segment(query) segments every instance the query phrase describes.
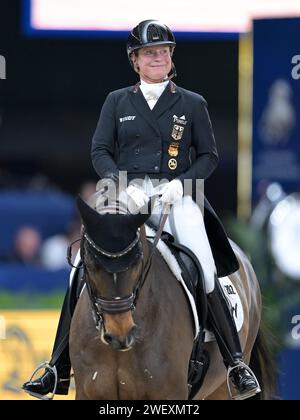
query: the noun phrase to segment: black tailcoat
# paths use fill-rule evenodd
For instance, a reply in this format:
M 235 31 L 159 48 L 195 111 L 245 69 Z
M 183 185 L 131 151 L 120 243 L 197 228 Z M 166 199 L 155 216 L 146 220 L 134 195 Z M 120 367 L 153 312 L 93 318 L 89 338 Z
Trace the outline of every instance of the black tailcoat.
M 200 95 L 177 86 L 170 82 L 151 111 L 138 85 L 125 88 L 112 92 L 108 96 L 102 108 L 98 124 L 92 142 L 92 161 L 95 169 L 100 178 L 104 178 L 108 175 L 120 171 L 128 171 L 128 181 L 134 178 L 143 178 L 146 174 L 153 179 L 166 179 L 170 180 L 177 178 L 183 181 L 187 179 L 205 179 L 213 172 L 218 162 L 218 155 L 211 123 L 204 98 Z M 239 266 L 221 222 L 209 203 L 205 199 L 204 221 L 214 257 L 219 277 L 227 275 L 237 270 Z M 175 158 L 170 155 L 170 147 L 177 147 L 176 168 L 169 164 L 170 159 Z M 176 136 L 179 132 L 179 140 L 172 138 L 172 133 Z

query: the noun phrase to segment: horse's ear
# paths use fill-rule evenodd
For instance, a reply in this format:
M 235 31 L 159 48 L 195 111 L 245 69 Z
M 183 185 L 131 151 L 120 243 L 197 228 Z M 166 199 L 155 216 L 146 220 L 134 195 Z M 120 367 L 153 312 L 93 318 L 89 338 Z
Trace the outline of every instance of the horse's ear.
M 93 209 L 82 199 L 80 195 L 78 195 L 76 199 L 76 202 L 81 218 L 84 225 L 89 222 L 95 223 L 99 221 L 99 219 L 101 216 L 97 211 Z
M 147 208 L 143 209 L 143 213 L 140 212 L 136 214 L 131 214 L 119 215 L 113 214 L 107 215 L 109 214 L 102 215 L 92 208 L 78 195 L 76 200 L 78 209 L 83 223 L 86 227 L 87 225 L 92 226 L 96 226 L 97 223 L 98 227 L 105 215 L 108 218 L 113 219 L 116 217 L 118 217 L 120 221 L 122 216 L 123 216 L 132 229 L 137 230 L 137 228 L 144 224 L 150 216 L 150 214 Z

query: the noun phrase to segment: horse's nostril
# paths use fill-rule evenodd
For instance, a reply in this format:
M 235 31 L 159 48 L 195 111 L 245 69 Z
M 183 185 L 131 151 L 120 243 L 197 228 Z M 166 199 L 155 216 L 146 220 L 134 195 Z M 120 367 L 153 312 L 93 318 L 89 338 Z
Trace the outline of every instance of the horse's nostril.
M 128 341 L 133 341 L 131 342 L 135 341 L 137 332 L 137 328 L 135 325 L 129 332 L 127 338 Z
M 136 329 L 135 325 L 129 332 L 125 340 L 125 346 L 127 347 L 131 347 L 135 344 L 136 338 L 137 327 Z
M 127 337 L 125 341 L 125 346 L 126 348 L 131 347 L 132 347 L 132 346 L 134 343 L 134 337 L 130 336 L 131 337 Z
M 122 350 L 131 348 L 134 344 L 135 342 L 135 329 L 132 329 L 126 337 L 121 339 L 111 334 L 107 333 L 106 332 L 103 336 L 103 341 L 104 339 L 105 343 L 111 346 L 117 350 Z
M 105 333 L 104 336 L 104 340 L 109 344 L 111 344 L 113 341 L 113 336 L 111 334 Z

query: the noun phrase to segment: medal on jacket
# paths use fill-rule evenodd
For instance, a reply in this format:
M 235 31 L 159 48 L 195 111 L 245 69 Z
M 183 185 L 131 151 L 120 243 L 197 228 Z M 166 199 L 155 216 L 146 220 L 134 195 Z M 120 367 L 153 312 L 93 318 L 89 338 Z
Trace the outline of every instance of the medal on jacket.
M 175 141 L 179 141 L 182 138 L 184 130 L 184 127 L 177 124 L 174 124 L 173 126 L 172 133 L 172 137 Z
M 168 150 L 168 154 L 173 157 L 176 157 L 178 155 L 179 143 L 172 142 L 169 146 Z
M 174 170 L 177 168 L 177 160 L 173 158 L 168 161 L 168 165 L 169 169 Z

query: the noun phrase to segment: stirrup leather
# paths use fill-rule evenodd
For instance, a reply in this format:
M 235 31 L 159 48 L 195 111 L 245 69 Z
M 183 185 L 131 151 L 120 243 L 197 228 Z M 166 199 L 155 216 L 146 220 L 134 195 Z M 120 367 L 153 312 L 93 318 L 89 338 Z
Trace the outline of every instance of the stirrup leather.
M 44 395 L 26 390 L 23 390 L 32 396 L 42 400 L 53 400 L 56 391 L 58 380 L 58 378 L 56 366 L 51 366 L 48 361 L 41 363 L 34 371 L 29 381 L 30 382 L 32 382 L 32 380 L 35 375 L 39 370 L 44 368 L 49 370 L 53 373 L 55 378 L 55 382 L 54 387 L 52 393 L 50 393 L 50 396 Z M 62 378 L 60 381 L 64 381 Z
M 227 374 L 227 386 L 230 397 L 233 400 L 244 400 L 254 396 L 262 391 L 261 390 L 261 389 L 258 381 L 253 371 L 244 362 L 240 361 L 236 364 L 236 365 L 228 367 Z M 230 378 L 230 375 L 233 370 L 241 368 L 241 367 L 246 369 L 251 375 L 255 381 L 256 383 L 256 388 L 242 394 L 240 394 L 236 392 L 234 387 Z

